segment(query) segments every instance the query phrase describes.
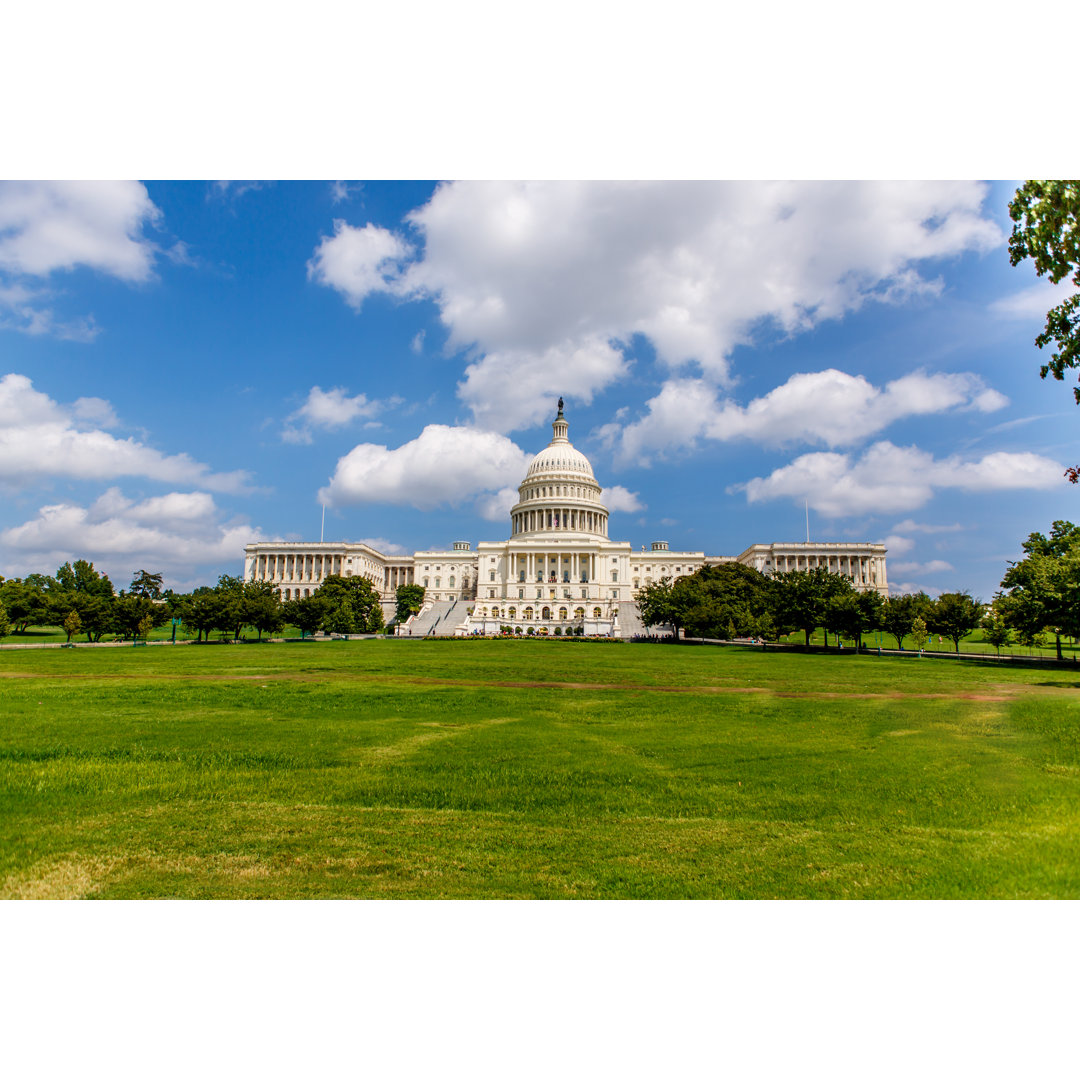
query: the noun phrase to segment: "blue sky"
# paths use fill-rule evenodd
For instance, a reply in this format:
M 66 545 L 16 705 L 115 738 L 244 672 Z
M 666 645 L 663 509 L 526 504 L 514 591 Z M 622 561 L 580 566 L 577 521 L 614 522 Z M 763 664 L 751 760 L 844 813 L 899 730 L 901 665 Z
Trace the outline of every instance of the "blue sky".
M 457 183 L 331 182 L 3 183 L 0 195 L 0 575 L 53 572 L 63 560 L 85 556 L 124 586 L 137 569 L 159 570 L 179 589 L 240 571 L 243 545 L 253 539 L 318 539 L 323 502 L 328 540 L 367 540 L 394 552 L 505 538 L 509 505 L 529 457 L 548 442 L 556 397 L 563 394 L 573 442 L 589 455 L 613 507 L 611 534 L 638 547 L 663 538 L 676 548 L 735 555 L 751 543 L 804 538 L 804 499 L 809 502 L 811 539 L 886 540 L 893 588 L 966 589 L 988 600 L 1027 533 L 1076 514 L 1077 491 L 1060 474 L 1080 458 L 1070 387 L 1040 380 L 1034 339 L 1056 292 L 1026 267 L 1009 267 L 1006 244 L 1011 183 Z

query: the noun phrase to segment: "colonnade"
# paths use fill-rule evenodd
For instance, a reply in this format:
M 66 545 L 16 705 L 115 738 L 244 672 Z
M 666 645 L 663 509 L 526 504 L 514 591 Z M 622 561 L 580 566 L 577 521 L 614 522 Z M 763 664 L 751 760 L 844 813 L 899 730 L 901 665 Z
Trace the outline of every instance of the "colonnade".
M 831 572 L 848 575 L 856 584 L 870 585 L 878 583 L 879 576 L 878 557 L 846 554 L 816 554 L 780 555 L 773 555 L 773 568 L 775 572 L 783 572 L 823 568 Z
M 338 554 L 331 555 L 321 554 L 266 554 L 257 556 L 252 579 L 258 581 L 308 581 L 321 582 L 326 577 L 332 574 L 342 574 L 342 556 Z
M 604 536 L 608 535 L 608 514 L 569 508 L 542 509 L 521 511 L 512 515 L 513 534 L 554 530 L 563 530 L 589 533 Z
M 395 591 L 399 586 L 413 583 L 413 568 L 406 566 L 396 566 L 392 565 L 385 568 L 384 577 L 384 591 Z
M 534 552 L 512 554 L 507 583 L 508 587 L 517 584 L 574 584 L 595 581 L 597 577 L 597 557 L 595 553 L 573 552 L 545 553 Z

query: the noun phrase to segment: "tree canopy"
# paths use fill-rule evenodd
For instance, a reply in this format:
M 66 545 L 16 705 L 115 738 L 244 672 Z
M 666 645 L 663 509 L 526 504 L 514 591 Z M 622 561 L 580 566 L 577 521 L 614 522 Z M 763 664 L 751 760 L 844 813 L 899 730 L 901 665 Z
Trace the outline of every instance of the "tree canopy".
M 1010 262 L 1014 266 L 1029 258 L 1033 260 L 1037 275 L 1046 276 L 1055 285 L 1068 278 L 1080 289 L 1080 180 L 1027 181 L 1017 191 L 1009 206 L 1010 216 L 1014 224 L 1009 243 Z M 1080 292 L 1075 292 L 1048 311 L 1044 328 L 1034 341 L 1040 349 L 1052 344 L 1055 349 L 1049 361 L 1041 366 L 1040 373 L 1044 379 L 1049 374 L 1063 382 L 1066 370 L 1080 368 Z M 1080 480 L 1080 465 L 1067 470 L 1066 475 L 1074 484 Z M 1074 386 L 1073 392 L 1076 402 L 1080 405 L 1080 386 Z

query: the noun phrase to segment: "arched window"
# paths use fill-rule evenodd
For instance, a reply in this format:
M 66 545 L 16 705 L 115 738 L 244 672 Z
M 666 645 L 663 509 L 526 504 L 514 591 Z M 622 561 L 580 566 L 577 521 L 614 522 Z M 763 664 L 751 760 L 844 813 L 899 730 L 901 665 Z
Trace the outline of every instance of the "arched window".
M 448 582 L 449 587 L 452 588 L 455 586 L 455 576 L 451 575 Z
M 516 607 L 510 607 L 508 613 L 510 618 L 513 619 L 517 617 L 517 611 Z
M 524 612 L 524 616 L 525 620 L 532 620 L 534 615 L 534 610 L 531 606 L 525 608 Z
M 542 610 L 541 616 L 542 620 L 550 620 L 551 616 L 550 608 L 545 606 Z
M 567 608 L 561 607 L 559 610 L 559 621 L 567 621 L 568 615 Z
M 597 619 L 601 618 L 602 612 L 600 607 L 593 607 L 593 618 Z
M 577 607 L 574 612 L 574 619 L 583 619 L 585 615 L 585 611 L 583 607 Z

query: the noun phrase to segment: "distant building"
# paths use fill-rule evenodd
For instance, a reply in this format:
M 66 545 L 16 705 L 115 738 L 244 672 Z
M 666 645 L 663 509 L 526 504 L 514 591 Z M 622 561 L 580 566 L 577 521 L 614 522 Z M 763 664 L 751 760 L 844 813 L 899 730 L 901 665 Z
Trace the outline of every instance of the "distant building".
M 736 561 L 765 573 L 822 568 L 850 577 L 856 589 L 888 593 L 885 545 L 867 543 L 780 543 L 751 545 L 738 556 L 707 556 L 702 552 L 670 551 L 666 541 L 653 542 L 650 551 L 633 551 L 629 542 L 608 539 L 608 511 L 588 458 L 570 443 L 561 398 L 550 444 L 534 457 L 518 490 L 520 498 L 510 511 L 511 536 L 505 541 L 480 541 L 473 551 L 469 542 L 457 541 L 449 551 L 419 551 L 410 556 L 389 556 L 361 543 L 254 543 L 245 548 L 244 579 L 275 582 L 284 600 L 310 595 L 327 575 L 366 576 L 389 602 L 400 584 L 423 585 L 426 610 L 439 617 L 425 619 L 422 632 L 448 633 L 495 632 L 506 624 L 522 632 L 583 627 L 585 632 L 621 636 L 636 624 L 635 593 L 643 586 L 692 574 L 702 566 Z

